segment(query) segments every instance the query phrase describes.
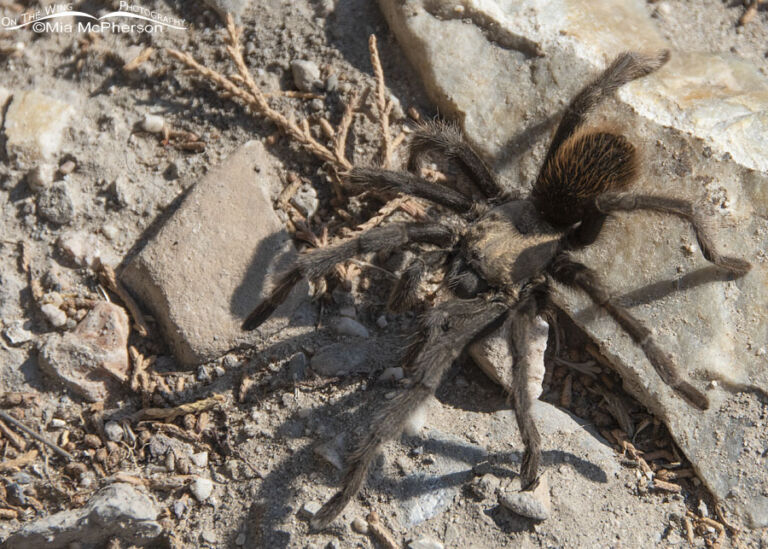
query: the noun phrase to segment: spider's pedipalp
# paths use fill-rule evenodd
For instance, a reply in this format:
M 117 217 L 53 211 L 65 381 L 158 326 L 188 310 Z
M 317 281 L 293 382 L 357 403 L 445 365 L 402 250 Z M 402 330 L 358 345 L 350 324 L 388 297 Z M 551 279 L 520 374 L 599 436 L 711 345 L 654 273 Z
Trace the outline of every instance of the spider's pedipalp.
M 468 345 L 478 337 L 499 326 L 507 318 L 508 306 L 500 302 L 490 302 L 484 299 L 454 300 L 440 304 L 423 316 L 417 354 L 409 351 L 407 356 L 416 358 L 408 371 L 412 382 L 410 386 L 385 403 L 374 419 L 368 433 L 349 456 L 343 489 L 333 496 L 312 519 L 311 524 L 314 529 L 322 529 L 334 520 L 359 490 L 366 476 L 367 471 L 382 444 L 399 436 L 402 432 L 409 418 L 437 389 L 445 373 Z
M 567 140 L 545 164 L 539 174 L 532 192 L 532 196 L 537 207 L 546 221 L 556 227 L 566 227 L 597 213 L 594 208 L 594 201 L 600 195 L 608 191 L 622 190 L 630 186 L 637 174 L 638 164 L 635 148 L 624 136 L 605 132 L 579 132 Z
M 598 305 L 607 311 L 614 319 L 632 338 L 641 348 L 661 379 L 689 402 L 700 409 L 705 411 L 709 406 L 708 397 L 680 376 L 671 357 L 658 346 L 649 330 L 644 326 L 627 310 L 614 302 L 609 293 L 597 277 L 596 273 L 584 265 L 571 259 L 566 253 L 557 256 L 553 262 L 549 273 L 557 280 L 568 286 L 580 288 Z
M 331 273 L 337 264 L 363 253 L 393 250 L 408 243 L 427 243 L 447 247 L 452 245 L 456 237 L 454 230 L 447 226 L 435 223 L 401 223 L 373 228 L 348 241 L 326 248 L 317 249 L 298 258 L 296 267 L 283 276 L 267 298 L 262 301 L 246 319 L 242 326 L 244 330 L 253 330 L 263 323 L 289 295 L 292 288 L 304 277 L 316 279 Z
M 451 160 L 455 161 L 461 169 L 487 198 L 492 199 L 502 196 L 505 192 L 485 163 L 479 156 L 464 140 L 461 132 L 455 124 L 438 121 L 426 121 L 421 123 L 413 134 L 410 144 L 410 153 L 408 163 L 408 170 L 418 174 L 421 157 L 430 152 L 436 152 Z
M 649 55 L 633 52 L 626 52 L 620 55 L 594 80 L 582 89 L 571 101 L 565 111 L 551 143 L 546 156 L 545 163 L 554 155 L 557 150 L 584 122 L 587 116 L 599 103 L 625 84 L 654 72 L 660 68 L 668 61 L 670 54 L 669 50 L 663 50 L 654 55 Z
M 750 263 L 739 258 L 724 256 L 717 252 L 710 235 L 704 218 L 697 213 L 692 203 L 686 200 L 660 196 L 646 195 L 638 195 L 627 193 L 606 193 L 596 199 L 595 203 L 599 212 L 606 214 L 617 211 L 649 210 L 678 216 L 689 222 L 692 226 L 699 246 L 704 257 L 712 263 L 738 276 L 744 276 L 751 268 Z
M 374 168 L 354 168 L 348 175 L 349 180 L 355 184 L 365 186 L 372 185 L 382 189 L 393 190 L 428 200 L 435 203 L 449 208 L 460 213 L 465 213 L 471 210 L 473 204 L 471 199 L 461 193 L 447 187 L 433 183 L 410 173 Z

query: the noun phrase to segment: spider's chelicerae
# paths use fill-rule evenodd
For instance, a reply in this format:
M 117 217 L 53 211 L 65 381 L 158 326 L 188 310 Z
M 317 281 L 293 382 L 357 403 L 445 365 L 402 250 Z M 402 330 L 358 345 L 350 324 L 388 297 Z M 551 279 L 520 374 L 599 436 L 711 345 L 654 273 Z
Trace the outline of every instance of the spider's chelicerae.
M 377 413 L 367 434 L 349 456 L 343 488 L 312 519 L 313 528 L 323 528 L 338 515 L 360 488 L 371 463 L 383 443 L 400 435 L 410 415 L 434 394 L 448 368 L 471 343 L 494 330 L 511 317 L 511 348 L 514 354 L 513 403 L 525 450 L 520 473 L 523 488 L 535 488 L 540 458 L 540 438 L 531 413 L 531 397 L 527 389 L 529 349 L 535 317 L 546 314 L 551 281 L 583 290 L 594 302 L 605 310 L 640 346 L 662 380 L 696 408 L 707 409 L 708 398 L 679 374 L 669 354 L 657 345 L 650 331 L 615 300 L 590 268 L 574 260 L 569 253 L 594 243 L 607 217 L 621 211 L 646 210 L 679 216 L 691 224 L 704 258 L 739 277 L 750 269 L 749 262 L 717 253 L 704 222 L 692 203 L 682 199 L 634 193 L 630 189 L 637 176 L 637 156 L 634 146 L 623 136 L 607 130 L 584 128 L 586 117 L 595 106 L 624 84 L 654 72 L 668 61 L 669 51 L 650 56 L 636 53 L 624 53 L 570 102 L 555 133 L 529 197 L 511 197 L 453 127 L 437 124 L 424 125 L 413 136 L 409 169 L 415 171 L 423 154 L 438 153 L 457 163 L 483 198 L 480 202 L 451 186 L 431 182 L 409 172 L 354 168 L 349 175 L 351 181 L 420 197 L 454 212 L 449 223 L 400 223 L 373 228 L 346 242 L 300 256 L 294 268 L 282 277 L 270 295 L 247 317 L 243 329 L 254 329 L 267 319 L 302 278 L 318 279 L 331 273 L 336 265 L 361 254 L 425 244 L 437 247 L 407 265 L 392 291 L 389 304 L 393 310 L 405 310 L 418 304 L 417 290 L 428 269 L 447 264 L 446 284 L 451 296 L 422 314 L 419 331 L 403 361 L 411 383 Z

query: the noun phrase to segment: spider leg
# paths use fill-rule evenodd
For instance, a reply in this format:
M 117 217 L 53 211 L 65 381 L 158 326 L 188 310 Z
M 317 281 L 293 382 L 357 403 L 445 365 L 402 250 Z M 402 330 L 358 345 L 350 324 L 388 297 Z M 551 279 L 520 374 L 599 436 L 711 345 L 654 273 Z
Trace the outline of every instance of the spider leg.
M 414 133 L 410 145 L 410 154 L 408 164 L 408 171 L 418 173 L 421 158 L 426 154 L 433 151 L 438 152 L 449 159 L 455 161 L 462 170 L 486 197 L 490 199 L 496 198 L 504 194 L 504 190 L 498 182 L 485 163 L 478 155 L 464 140 L 460 130 L 456 125 L 437 121 L 429 121 L 421 123 Z
M 331 273 L 337 264 L 363 253 L 392 250 L 405 244 L 413 242 L 428 243 L 446 247 L 451 246 L 457 237 L 451 228 L 437 223 L 399 223 L 369 229 L 358 236 L 334 246 L 317 249 L 298 258 L 296 266 L 282 277 L 272 291 L 250 314 L 243 323 L 243 330 L 253 330 L 265 321 L 287 297 L 294 286 L 305 277 L 316 279 Z
M 521 486 L 523 490 L 535 489 L 541 454 L 541 440 L 531 412 L 532 402 L 529 390 L 529 373 L 531 368 L 529 351 L 533 337 L 532 328 L 536 316 L 541 312 L 535 299 L 531 296 L 524 298 L 516 307 L 512 318 L 511 329 L 511 345 L 514 361 L 513 384 L 514 389 L 512 394 L 517 424 L 525 447 L 521 469 Z
M 668 50 L 664 50 L 651 56 L 633 52 L 625 52 L 618 56 L 597 78 L 582 89 L 571 101 L 567 107 L 551 143 L 546 156 L 545 165 L 558 149 L 584 122 L 588 114 L 603 100 L 608 97 L 621 86 L 656 71 L 668 61 L 670 54 Z
M 353 168 L 350 172 L 348 178 L 355 184 L 368 184 L 379 188 L 396 190 L 410 195 L 426 199 L 437 204 L 444 206 L 460 213 L 465 213 L 471 210 L 473 204 L 472 200 L 463 194 L 447 187 L 430 182 L 411 173 L 373 168 Z
M 412 382 L 410 386 L 398 394 L 394 399 L 387 401 L 376 415 L 368 433 L 349 456 L 343 489 L 334 495 L 312 519 L 311 526 L 316 529 L 322 529 L 335 519 L 348 503 L 357 493 L 365 479 L 368 469 L 383 443 L 400 436 L 411 414 L 419 408 L 437 389 L 445 373 L 467 346 L 490 329 L 494 329 L 507 318 L 508 306 L 500 302 L 490 302 L 484 299 L 448 301 L 437 306 L 422 317 L 422 326 L 419 340 L 415 343 L 420 347 L 418 353 L 408 353 L 416 358 L 409 371 Z
M 467 263 L 460 255 L 456 255 L 451 262 L 446 278 L 448 286 L 458 297 L 466 299 L 475 297 L 488 289 L 488 285 Z
M 739 276 L 746 274 L 751 268 L 750 263 L 742 259 L 722 255 L 717 252 L 707 229 L 706 218 L 697 214 L 692 203 L 685 200 L 667 197 L 648 195 L 639 195 L 628 193 L 605 193 L 595 200 L 597 211 L 606 214 L 617 211 L 650 210 L 675 215 L 689 222 L 692 226 L 699 246 L 704 257 L 712 263 Z
M 663 381 L 696 407 L 706 411 L 709 405 L 707 397 L 687 381 L 680 376 L 670 355 L 658 346 L 650 331 L 637 320 L 630 312 L 613 301 L 608 291 L 597 277 L 596 273 L 584 265 L 571 259 L 566 253 L 561 253 L 554 259 L 549 271 L 555 279 L 568 286 L 580 288 L 597 304 L 604 308 L 632 338 L 642 349 L 650 362 Z
M 418 289 L 426 271 L 426 265 L 424 261 L 419 258 L 415 258 L 402 273 L 399 279 L 390 293 L 387 306 L 390 311 L 395 312 L 404 312 L 413 309 L 418 303 Z

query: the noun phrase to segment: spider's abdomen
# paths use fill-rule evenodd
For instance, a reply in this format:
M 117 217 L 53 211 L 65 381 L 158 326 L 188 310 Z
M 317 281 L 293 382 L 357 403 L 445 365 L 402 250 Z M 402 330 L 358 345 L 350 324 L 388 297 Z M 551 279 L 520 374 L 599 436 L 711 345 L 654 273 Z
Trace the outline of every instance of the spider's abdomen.
M 466 259 L 477 273 L 493 286 L 499 287 L 519 284 L 541 273 L 555 254 L 560 233 L 554 229 L 537 215 L 536 207 L 530 200 L 508 202 L 489 211 L 469 228 L 464 239 L 464 251 Z
M 551 224 L 557 227 L 567 227 L 583 219 L 597 196 L 607 191 L 618 191 L 629 187 L 637 173 L 637 155 L 634 147 L 624 136 L 606 132 L 594 131 L 590 132 L 579 132 L 568 139 L 542 168 L 533 189 L 532 196 L 542 216 Z

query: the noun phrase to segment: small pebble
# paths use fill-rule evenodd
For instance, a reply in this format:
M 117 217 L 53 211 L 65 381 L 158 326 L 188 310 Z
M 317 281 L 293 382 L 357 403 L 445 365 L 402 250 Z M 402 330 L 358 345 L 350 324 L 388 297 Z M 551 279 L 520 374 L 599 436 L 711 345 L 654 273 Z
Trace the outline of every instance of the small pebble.
M 69 189 L 64 182 L 60 182 L 44 189 L 38 196 L 37 201 L 37 214 L 49 222 L 59 225 L 69 224 L 75 218 L 75 202 L 71 194 Z
M 182 518 L 183 515 L 187 508 L 184 502 L 180 501 L 176 501 L 173 505 L 173 510 L 174 514 L 178 519 Z
M 119 229 L 114 225 L 109 223 L 102 226 L 101 229 L 102 234 L 111 241 L 115 241 L 119 235 Z
M 67 423 L 63 420 L 58 418 L 53 418 L 50 422 L 49 426 L 52 428 L 56 429 L 60 429 L 65 427 Z
M 235 541 L 235 545 L 241 546 L 245 545 L 246 540 L 246 536 L 245 533 L 239 533 Z
M 46 304 L 41 307 L 41 311 L 45 316 L 48 321 L 52 326 L 56 328 L 60 328 L 65 326 L 67 322 L 67 317 L 65 313 L 53 304 Z
M 331 92 L 335 92 L 338 88 L 339 83 L 337 74 L 331 74 L 326 81 L 325 87 L 326 91 Z
M 8 323 L 3 333 L 5 337 L 11 345 L 16 346 L 24 343 L 33 339 L 33 334 L 24 328 L 23 322 L 20 320 L 16 320 Z
M 208 372 L 204 365 L 200 365 L 197 370 L 196 377 L 197 381 L 203 382 L 207 382 L 211 380 L 210 374 Z
M 75 170 L 76 166 L 75 162 L 71 160 L 68 160 L 61 164 L 59 168 L 59 172 L 63 175 L 67 175 L 71 173 Z
M 339 470 L 344 470 L 344 462 L 340 450 L 343 445 L 344 436 L 343 433 L 321 444 L 314 449 L 314 453 L 324 459 Z
M 334 326 L 335 330 L 339 335 L 343 335 L 367 338 L 370 334 L 366 327 L 354 319 L 347 317 L 340 317 L 336 322 Z
M 545 520 L 550 516 L 551 510 L 551 503 L 548 483 L 545 476 L 542 476 L 537 487 L 532 492 L 514 491 L 499 495 L 499 501 L 502 506 L 519 515 L 528 518 L 539 521 Z
M 203 502 L 210 497 L 213 491 L 213 482 L 209 479 L 197 477 L 190 486 L 190 490 L 192 494 L 199 502 Z
M 205 451 L 197 453 L 191 455 L 191 461 L 198 467 L 203 468 L 207 467 L 208 463 L 208 452 Z
M 379 377 L 377 381 L 384 383 L 389 383 L 398 381 L 404 379 L 404 372 L 402 367 L 390 367 L 385 369 Z
M 385 328 L 388 324 L 388 322 L 385 315 L 380 315 L 377 319 L 376 323 L 379 328 Z
M 356 308 L 352 305 L 345 305 L 339 308 L 339 313 L 341 316 L 350 318 L 355 319 L 356 317 Z
M 300 512 L 303 517 L 307 518 L 311 518 L 315 516 L 320 510 L 322 506 L 319 502 L 308 502 L 303 505 Z
M 424 537 L 417 540 L 413 541 L 408 544 L 408 549 L 444 549 L 443 544 L 431 538 L 428 537 Z
M 87 434 L 84 438 L 84 442 L 87 447 L 95 449 L 102 446 L 102 441 L 97 435 L 93 434 Z
M 26 180 L 28 187 L 34 192 L 39 192 L 46 188 L 51 186 L 54 180 L 54 167 L 48 164 L 40 164 L 27 173 Z
M 368 533 L 369 527 L 367 521 L 360 517 L 356 517 L 352 523 L 352 529 L 356 532 L 364 535 Z
M 299 352 L 290 359 L 288 366 L 288 370 L 293 380 L 302 380 L 306 375 L 306 371 L 308 364 L 307 356 L 303 353 Z
M 162 132 L 165 125 L 164 119 L 161 115 L 146 114 L 143 119 L 141 125 L 143 130 L 152 133 L 158 133 Z
M 322 84 L 320 80 L 320 72 L 318 66 L 313 62 L 305 60 L 295 60 L 291 62 L 291 69 L 295 85 L 300 91 L 311 92 Z
M 216 377 L 220 377 L 226 374 L 226 372 L 225 368 L 220 365 L 216 365 L 214 368 L 214 373 Z

